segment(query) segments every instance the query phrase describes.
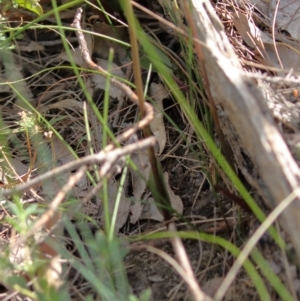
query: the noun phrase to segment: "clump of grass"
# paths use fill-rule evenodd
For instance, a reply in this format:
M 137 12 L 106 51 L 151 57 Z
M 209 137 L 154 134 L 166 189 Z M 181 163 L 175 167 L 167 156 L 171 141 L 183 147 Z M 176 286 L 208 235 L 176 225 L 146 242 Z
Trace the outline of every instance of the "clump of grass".
M 102 195 L 105 214 L 105 224 L 104 231 L 97 228 L 94 234 L 84 215 L 78 215 L 76 227 L 70 220 L 74 218 L 67 207 L 76 208 L 80 202 L 72 197 L 57 210 L 57 214 L 51 221 L 57 223 L 58 232 L 53 237 L 46 231 L 41 233 L 39 239 L 30 235 L 27 240 L 18 244 L 25 256 L 18 261 L 11 260 L 15 238 L 27 237 L 35 220 L 47 211 L 51 200 L 41 200 L 37 203 L 31 204 L 24 194 L 13 193 L 8 199 L 1 198 L 6 216 L 4 228 L 10 241 L 1 249 L 0 260 L 0 270 L 5 271 L 0 278 L 1 283 L 13 292 L 11 298 L 15 295 L 26 296 L 34 300 L 70 300 L 76 296 L 86 300 L 98 298 L 102 300 L 150 300 L 150 290 L 137 297 L 132 295 L 123 261 L 128 250 L 120 245 L 120 241 L 114 232 L 114 220 L 109 216 L 107 182 L 104 180 Z M 194 55 L 192 38 L 178 36 L 187 72 L 180 74 L 180 80 L 189 88 L 185 95 L 178 87 L 177 74 L 164 62 L 160 51 L 152 42 L 140 26 L 137 20 L 133 19 L 138 40 L 154 68 L 170 91 L 185 119 L 193 129 L 195 134 L 192 141 L 185 137 L 186 145 L 195 152 L 195 143 L 199 148 L 198 160 L 211 184 L 215 184 L 223 173 L 240 194 L 260 221 L 266 220 L 264 215 L 224 157 L 214 138 L 214 124 L 206 99 L 197 100 L 206 96 L 202 86 L 202 75 L 199 64 Z M 47 129 L 63 139 L 56 128 L 57 119 L 51 122 L 30 104 L 11 83 L 8 83 L 27 109 L 26 118 L 9 129 L 3 120 L 1 120 L 0 141 L 3 146 L 1 158 L 10 163 L 9 154 L 20 148 L 27 150 L 26 160 L 30 167 L 30 176 L 34 174 L 36 159 L 43 158 L 47 150 L 42 132 Z M 243 265 L 258 293 L 261 300 L 271 300 L 270 293 L 265 284 L 266 280 L 283 300 L 292 300 L 291 295 L 278 278 L 269 268 L 261 254 L 256 249 L 250 254 L 255 264 L 250 259 L 246 258 Z M 95 104 L 81 76 L 84 71 L 72 62 L 72 70 L 85 96 L 86 100 L 102 128 L 102 148 L 106 146 L 110 140 L 115 141 L 115 136 L 109 127 L 109 89 L 110 83 L 108 79 L 102 112 Z M 217 236 L 196 231 L 165 232 L 152 235 L 141 235 L 133 239 L 138 240 L 178 237 L 199 240 L 219 245 L 235 257 L 241 256 L 241 249 L 228 240 Z M 58 8 L 53 0 L 53 10 L 57 23 L 57 29 L 63 37 L 68 28 L 63 26 L 58 13 L 80 1 L 75 1 Z M 92 152 L 93 147 L 90 142 L 93 135 L 88 114 L 85 114 L 83 125 L 86 130 L 86 143 Z M 27 28 L 34 27 L 35 22 L 42 20 L 42 16 L 23 27 L 11 30 L 11 38 L 17 35 Z M 51 255 L 57 258 L 62 271 L 58 276 L 48 272 L 56 266 L 51 264 Z M 4 183 L 4 189 L 18 186 L 28 179 L 19 179 L 13 182 L 8 176 L 8 183 Z M 65 229 L 76 251 L 73 255 L 65 245 L 66 235 L 61 229 Z M 280 246 L 284 245 L 272 227 L 270 233 Z M 93 177 L 92 171 L 89 176 L 95 186 L 101 178 Z M 216 175 L 208 174 L 211 170 L 211 162 L 215 163 Z M 64 47 L 71 58 L 72 53 L 68 45 L 64 40 Z M 42 256 L 41 246 L 46 247 L 49 256 Z M 78 281 L 73 283 L 70 275 L 71 269 Z M 266 279 L 264 280 L 256 269 L 257 265 Z M 201 159 L 210 155 L 207 163 Z M 18 140 L 15 136 L 17 132 L 22 134 Z M 145 94 L 140 84 L 140 95 Z M 184 136 L 184 132 L 177 127 L 178 132 Z M 16 173 L 8 164 L 12 174 Z M 47 169 L 54 168 L 50 163 Z M 74 151 L 67 140 L 70 150 Z M 52 283 L 50 278 L 57 281 Z M 51 226 L 48 230 L 54 231 Z M 49 237 L 54 240 L 47 241 Z M 7 295 L 7 300 L 11 297 Z

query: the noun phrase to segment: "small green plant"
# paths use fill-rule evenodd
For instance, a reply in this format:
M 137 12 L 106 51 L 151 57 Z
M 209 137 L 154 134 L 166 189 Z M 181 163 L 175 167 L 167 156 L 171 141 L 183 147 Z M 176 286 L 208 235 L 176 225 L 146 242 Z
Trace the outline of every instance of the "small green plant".
M 9 33 L 10 29 L 8 25 L 11 18 L 18 18 L 22 21 L 22 11 L 24 10 L 35 14 L 33 15 L 42 16 L 43 10 L 39 3 L 39 0 L 1 0 L 0 3 L 0 49 L 10 49 L 14 48 L 13 44 L 11 43 L 11 39 L 8 39 L 7 33 Z
M 43 14 L 43 10 L 39 3 L 39 0 L 1 0 L 0 3 L 0 10 L 2 14 L 5 13 L 9 18 L 9 14 L 12 9 L 18 10 L 19 9 L 20 10 L 24 9 L 32 12 L 40 16 Z
M 64 203 L 54 209 L 50 206 L 57 195 L 51 191 L 41 198 L 33 194 L 40 202 L 36 204 L 31 204 L 20 197 L 20 193 L 14 193 L 8 199 L 0 199 L 8 215 L 5 220 L 11 230 L 21 241 L 16 240 L 17 247 L 21 246 L 25 256 L 18 262 L 11 259 L 14 242 L 1 249 L 0 262 L 0 282 L 10 289 L 35 301 L 45 300 L 71 300 L 77 291 L 70 286 L 70 270 L 75 270 L 84 288 L 85 300 L 94 300 L 95 296 L 101 300 L 132 301 L 148 301 L 151 297 L 151 290 L 146 290 L 139 296 L 134 296 L 131 291 L 124 264 L 124 259 L 128 251 L 121 243 L 115 232 L 117 209 L 121 195 L 121 189 L 125 184 L 126 166 L 121 176 L 120 187 L 115 202 L 115 210 L 111 217 L 108 201 L 108 181 L 103 180 L 102 189 L 94 195 L 96 199 L 101 197 L 105 220 L 102 225 L 103 229 L 92 218 L 78 211 L 83 201 L 72 194 L 66 195 Z M 134 19 L 137 36 L 143 52 L 142 62 L 146 56 L 147 64 L 143 65 L 152 68 L 169 89 L 182 117 L 195 132 L 191 140 L 166 113 L 169 122 L 183 138 L 188 148 L 197 154 L 198 163 L 212 184 L 224 174 L 241 195 L 260 221 L 265 220 L 265 215 L 253 199 L 224 157 L 214 138 L 214 124 L 206 99 L 199 103 L 200 96 L 205 97 L 205 92 L 202 86 L 202 75 L 193 51 L 193 42 L 191 38 L 179 36 L 180 46 L 183 50 L 184 64 L 172 61 L 172 57 L 143 31 L 138 21 Z M 19 101 L 18 106 L 23 109 L 20 120 L 14 122 L 14 127 L 7 128 L 4 121 L 0 120 L 1 159 L 10 163 L 9 153 L 21 153 L 23 161 L 29 162 L 30 172 L 43 170 L 42 174 L 55 169 L 57 162 L 51 157 L 49 144 L 43 135 L 43 129 L 55 134 L 62 141 L 63 130 L 57 127 L 67 118 L 63 116 L 56 116 L 58 109 L 44 111 L 34 108 L 15 83 L 24 81 L 10 79 L 8 84 Z M 96 71 L 78 67 L 72 58 L 74 52 L 63 37 L 63 47 L 70 58 L 71 66 L 61 65 L 42 70 L 40 74 L 52 72 L 60 79 L 60 70 L 76 77 L 76 85 L 81 91 L 80 97 L 89 104 L 89 110 L 83 108 L 84 131 L 76 142 L 81 145 L 84 155 L 95 153 L 91 140 L 97 140 L 98 146 L 104 148 L 111 142 L 115 143 L 116 139 L 110 123 L 110 104 L 111 74 L 107 77 L 103 102 L 101 108 L 95 104 L 85 80 L 85 75 Z M 292 298 L 288 290 L 271 270 L 266 261 L 255 248 L 242 264 L 252 282 L 261 300 L 271 300 L 270 287 L 285 301 L 291 301 Z M 236 245 L 231 241 L 218 236 L 201 233 L 194 227 L 192 231 L 162 232 L 149 235 L 143 234 L 131 239 L 133 241 L 177 237 L 184 239 L 198 240 L 217 245 L 232 254 L 235 259 L 241 254 L 242 244 Z M 10 9 L 27 9 L 40 16 L 44 13 L 37 1 L 0 1 L 0 8 L 8 19 Z M 57 24 L 49 29 L 57 30 L 62 38 L 70 28 L 63 26 L 59 12 L 82 1 L 76 1 L 58 7 L 56 1 L 52 1 L 53 11 Z M 90 188 L 94 189 L 100 183 L 99 164 L 88 164 L 88 179 L 92 183 Z M 39 233 L 31 233 L 35 223 L 42 219 L 48 212 L 52 224 Z M 280 247 L 284 248 L 284 243 L 275 230 L 270 226 L 269 232 Z M 8 38 L 5 33 L 0 34 L 0 42 L 6 42 L 24 29 L 12 29 L 13 34 Z M 173 0 L 173 11 L 167 12 L 173 19 L 178 21 L 178 2 Z M 16 189 L 26 178 L 15 179 L 8 175 L 8 182 Z M 78 155 L 74 151 L 79 145 L 71 145 L 71 139 L 65 143 L 78 162 Z M 56 266 L 62 269 L 58 277 L 47 273 Z M 216 175 L 209 174 L 211 161 L 216 165 Z M 95 124 L 102 126 L 100 135 L 95 135 Z M 72 243 L 72 253 L 66 246 L 66 239 Z M 29 22 L 26 26 L 34 28 L 43 27 Z M 1 167 L 7 167 L 13 173 L 13 168 L 8 164 L 1 163 Z M 141 94 L 146 94 L 142 83 L 138 88 Z M 108 69 L 110 69 L 113 55 L 109 54 Z M 53 263 L 50 257 L 58 259 L 58 266 Z M 182 83 L 186 90 L 181 89 L 178 83 Z M 70 174 L 65 177 L 65 182 L 71 178 Z M 74 117 L 74 125 L 80 124 Z M 175 71 L 172 66 L 181 66 Z M 152 194 L 159 200 L 160 195 Z M 130 87 L 134 85 L 124 80 Z M 45 248 L 48 256 L 43 256 Z M 152 183 L 152 190 L 157 189 Z M 57 282 L 51 283 L 52 277 Z M 78 110 L 79 106 L 69 114 Z M 91 224 L 97 228 L 92 230 Z M 205 162 L 202 158 L 209 158 Z M 39 75 L 35 73 L 32 78 Z

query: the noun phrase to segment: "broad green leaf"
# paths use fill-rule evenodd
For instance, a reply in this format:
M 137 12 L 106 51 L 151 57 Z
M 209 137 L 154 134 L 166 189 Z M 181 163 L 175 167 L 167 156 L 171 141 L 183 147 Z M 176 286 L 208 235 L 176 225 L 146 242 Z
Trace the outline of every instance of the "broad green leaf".
M 39 1 L 33 0 L 35 1 L 27 0 L 29 1 L 19 0 L 14 0 L 15 3 L 19 6 L 37 14 L 39 16 L 41 16 L 43 14 L 43 10 L 39 3 Z

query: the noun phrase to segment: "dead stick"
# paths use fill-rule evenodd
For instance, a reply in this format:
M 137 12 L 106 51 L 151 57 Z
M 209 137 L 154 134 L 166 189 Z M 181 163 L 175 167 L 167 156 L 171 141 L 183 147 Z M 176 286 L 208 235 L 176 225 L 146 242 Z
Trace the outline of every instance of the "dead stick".
M 186 276 L 184 278 L 193 296 L 196 301 L 207 301 L 212 300 L 206 296 L 199 286 L 189 261 L 186 251 L 180 238 L 175 236 L 171 238 L 172 245 L 177 257 L 178 261 Z M 143 114 L 144 105 L 141 79 L 139 62 L 137 41 L 132 4 L 127 0 L 125 3 L 130 35 L 130 39 L 132 47 L 132 56 L 134 60 L 133 64 L 135 73 L 136 84 L 139 97 L 141 113 Z M 164 217 L 166 221 L 170 220 L 171 215 L 168 209 L 171 205 L 170 199 L 163 183 L 162 174 L 159 170 L 157 160 L 153 148 L 149 148 L 149 158 L 151 165 L 151 167 L 155 182 L 155 187 L 158 192 L 158 196 L 157 205 L 160 206 Z M 177 232 L 175 223 L 171 221 L 168 225 L 168 230 L 173 233 Z M 148 126 L 144 126 L 144 135 L 147 137 L 150 131 Z
M 137 28 L 132 5 L 131 1 L 125 1 L 124 6 L 125 14 L 128 22 L 130 38 L 131 49 L 131 53 L 133 61 L 133 67 L 135 82 L 139 105 L 139 109 L 142 116 L 144 116 L 146 112 L 145 109 L 146 103 L 144 99 L 144 95 L 139 56 L 139 49 L 137 39 Z M 152 188 L 152 195 L 153 193 L 157 194 L 153 196 L 156 203 L 157 207 L 161 212 L 163 216 L 166 221 L 171 220 L 171 216 L 169 208 L 171 208 L 171 204 L 170 200 L 164 181 L 163 175 L 161 171 L 160 164 L 157 158 L 153 147 L 148 147 L 148 156 L 155 186 L 155 191 L 154 193 Z M 150 125 L 146 125 L 143 129 L 143 133 L 145 138 L 152 136 L 149 126 Z
M 151 145 L 155 144 L 155 137 L 151 137 L 143 140 L 136 143 L 129 144 L 121 148 L 113 150 L 112 145 L 108 145 L 108 147 L 98 153 L 87 156 L 75 161 L 70 162 L 62 166 L 49 171 L 35 178 L 24 184 L 18 186 L 11 189 L 0 191 L 0 197 L 3 198 L 10 196 L 16 193 L 21 193 L 25 191 L 30 188 L 40 184 L 62 173 L 77 169 L 78 168 L 85 165 L 90 165 L 97 164 L 105 162 L 109 160 L 116 160 L 133 152 L 137 150 L 145 149 Z

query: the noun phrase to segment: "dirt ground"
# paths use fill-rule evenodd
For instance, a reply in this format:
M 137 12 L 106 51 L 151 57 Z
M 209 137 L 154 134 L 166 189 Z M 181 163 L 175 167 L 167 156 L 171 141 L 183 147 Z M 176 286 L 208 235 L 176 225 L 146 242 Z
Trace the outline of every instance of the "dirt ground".
M 165 117 L 164 121 L 167 139 L 165 149 L 160 155 L 164 172 L 168 173 L 170 187 L 182 202 L 183 210 L 181 218 L 173 217 L 179 230 L 191 230 L 218 235 L 241 249 L 259 225 L 255 217 L 249 212 L 248 208 L 235 192 L 230 192 L 215 162 L 188 124 L 188 120 L 180 110 L 177 104 L 168 96 L 162 100 L 163 109 L 179 128 L 174 127 Z M 36 31 L 30 30 L 24 34 L 24 40 L 17 42 L 18 48 L 13 52 L 22 71 L 27 80 L 32 99 L 32 104 L 51 121 L 54 115 L 58 131 L 79 156 L 86 154 L 90 143 L 81 138 L 86 134 L 83 114 L 78 112 L 84 95 L 76 80 L 72 71 L 63 68 L 52 71 L 34 81 L 31 76 L 35 73 L 57 65 L 68 64 L 62 44 L 56 45 L 45 42 L 59 40 L 59 34 L 51 30 L 41 29 Z M 149 287 L 152 292 L 150 300 L 156 301 L 169 300 L 192 300 L 185 281 L 163 257 L 169 256 L 176 259 L 173 249 L 169 240 L 156 240 L 135 242 L 126 246 L 128 253 L 125 258 L 125 266 L 132 292 L 138 296 Z M 218 246 L 197 240 L 184 239 L 183 242 L 193 269 L 201 287 L 206 294 L 213 296 L 233 264 L 235 259 L 229 252 Z M 293 288 L 300 298 L 300 284 L 299 271 L 295 262 L 292 247 L 287 255 L 265 234 L 257 246 L 271 268 L 286 286 Z M 116 135 L 137 120 L 136 111 L 128 101 L 120 103 L 114 93 L 111 100 L 109 111 L 109 126 Z M 225 301 L 254 300 L 261 300 L 251 280 L 242 268 L 237 277 L 225 296 Z M 130 219 L 134 213 L 128 212 L 118 229 L 120 237 L 150 233 L 160 230 L 165 230 L 165 222 L 146 219 L 141 219 L 132 225 Z M 178 62 L 182 61 L 180 44 L 171 33 L 167 34 L 157 20 L 141 15 L 141 22 L 148 31 L 157 30 L 157 37 L 162 44 L 169 47 L 174 55 L 178 57 Z M 11 99 L 11 91 L 1 91 L 0 98 L 2 117 L 7 124 L 14 125 L 19 112 Z M 90 219 L 97 217 L 98 227 L 103 226 L 102 216 L 96 198 L 84 212 Z M 94 102 L 99 108 L 103 108 L 103 87 L 97 81 L 91 90 Z M 269 212 L 254 189 L 246 180 L 237 168 L 240 178 L 265 213 Z M 24 154 L 26 147 L 16 148 L 17 142 L 12 139 L 10 143 L 14 149 L 13 155 L 26 165 L 30 160 Z M 89 124 L 94 131 L 92 143 L 96 152 L 100 150 L 101 138 L 100 130 L 92 120 Z M 188 95 L 189 85 L 179 69 L 175 76 L 181 90 Z M 140 1 L 145 7 L 164 15 L 158 0 L 151 3 Z M 195 109 L 201 117 L 200 111 L 209 107 L 199 93 Z M 76 191 L 78 198 L 82 198 L 87 192 L 88 181 Z M 132 182 L 122 197 L 127 200 L 135 194 Z M 41 50 L 24 48 L 23 42 L 35 41 L 33 48 L 39 46 Z M 274 301 L 280 300 L 270 284 L 266 284 Z M 75 35 L 68 31 L 68 36 L 74 47 L 78 46 Z M 15 139 L 24 146 L 24 134 L 18 134 Z M 150 80 L 159 84 L 159 76 L 154 71 Z M 72 23 L 73 13 L 62 20 L 68 25 Z M 187 139 L 179 140 L 179 129 L 186 134 Z M 90 85 L 88 74 L 81 76 Z M 7 231 L 1 238 L 8 239 Z M 221 143 L 214 133 L 215 142 Z M 251 165 L 250 159 L 245 156 L 247 163 Z M 147 77 L 147 72 L 143 72 L 143 79 Z M 143 196 L 150 192 L 143 190 Z M 81 58 L 77 52 L 76 60 Z M 94 50 L 93 59 L 97 58 Z M 118 61 L 123 56 L 119 53 Z M 68 162 L 63 160 L 58 165 Z M 89 214 L 94 208 L 96 212 Z M 116 182 L 121 178 L 117 175 Z M 45 135 L 48 129 L 43 129 Z M 93 13 L 89 12 L 87 18 Z M 72 104 L 67 101 L 72 99 Z

